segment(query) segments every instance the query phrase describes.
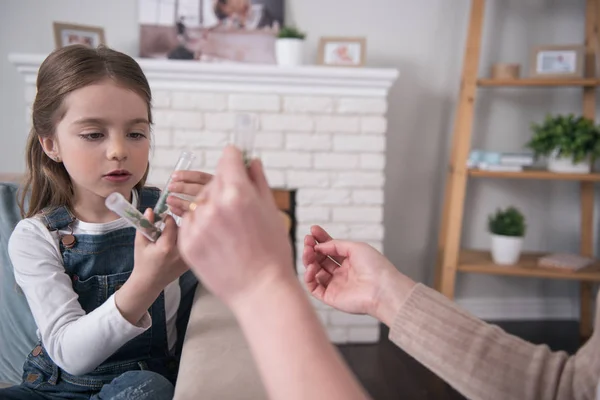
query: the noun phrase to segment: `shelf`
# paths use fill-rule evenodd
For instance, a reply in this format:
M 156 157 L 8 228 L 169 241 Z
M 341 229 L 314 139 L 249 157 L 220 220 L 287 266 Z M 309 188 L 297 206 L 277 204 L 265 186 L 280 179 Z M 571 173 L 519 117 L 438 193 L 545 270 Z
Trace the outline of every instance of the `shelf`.
M 600 80 L 593 78 L 533 78 L 511 79 L 494 79 L 482 78 L 477 81 L 478 86 L 485 87 L 563 87 L 567 86 L 576 87 L 594 87 L 600 85 Z
M 489 251 L 462 250 L 460 254 L 459 259 L 458 271 L 472 273 L 526 277 L 556 279 L 562 279 L 593 282 L 600 282 L 600 261 L 594 264 L 581 270 L 575 272 L 571 272 L 537 267 L 537 259 L 547 253 L 526 253 L 522 254 L 518 264 L 511 266 L 501 266 L 493 263 Z
M 468 175 L 473 177 L 484 178 L 482 177 L 493 178 L 522 179 L 553 180 L 599 182 L 600 182 L 600 173 L 582 174 L 561 173 L 557 173 L 544 170 L 526 170 L 518 172 L 494 171 L 475 169 L 468 169 Z

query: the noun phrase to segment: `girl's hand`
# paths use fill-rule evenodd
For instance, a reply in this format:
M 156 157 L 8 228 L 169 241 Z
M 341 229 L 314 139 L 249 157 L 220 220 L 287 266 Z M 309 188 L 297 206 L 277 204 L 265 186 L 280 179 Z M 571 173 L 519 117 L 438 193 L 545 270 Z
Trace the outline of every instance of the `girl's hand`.
M 156 242 L 152 242 L 139 232 L 136 232 L 134 260 L 134 268 L 132 275 L 154 288 L 162 290 L 170 283 L 187 271 L 188 267 L 183 261 L 178 251 L 177 244 L 178 229 L 174 220 L 171 216 L 167 216 L 165 220 L 165 226 L 160 237 Z M 152 223 L 154 220 L 154 215 L 152 209 L 147 209 L 144 214 Z
M 154 243 L 149 240 L 140 232 L 136 233 L 134 253 L 134 267 L 131 275 L 122 287 L 115 293 L 115 303 L 124 318 L 134 325 L 138 325 L 150 307 L 167 285 L 181 276 L 188 268 L 180 256 L 177 247 L 177 226 L 172 216 L 167 216 L 165 220 L 165 227 L 159 239 Z M 152 223 L 154 218 L 152 209 L 148 209 L 144 214 Z
M 188 211 L 190 200 L 198 196 L 203 189 L 210 181 L 213 177 L 213 175 L 199 171 L 183 170 L 173 172 L 170 183 L 167 188 L 171 193 L 183 195 L 182 197 L 187 197 L 188 199 L 183 199 L 175 195 L 170 195 L 167 199 L 167 204 L 173 214 L 182 217 L 184 213 Z

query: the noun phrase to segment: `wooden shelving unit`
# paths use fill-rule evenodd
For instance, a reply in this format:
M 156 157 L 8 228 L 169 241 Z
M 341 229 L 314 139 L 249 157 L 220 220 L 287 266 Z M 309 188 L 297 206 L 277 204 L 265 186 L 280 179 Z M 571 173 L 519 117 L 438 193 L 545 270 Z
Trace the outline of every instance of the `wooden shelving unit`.
M 469 169 L 468 174 L 473 177 L 478 178 L 494 178 L 517 179 L 548 180 L 576 181 L 585 182 L 600 182 L 600 173 L 584 174 L 578 174 L 556 173 L 543 170 L 527 170 L 520 172 L 493 171 L 473 169 Z
M 600 80 L 593 78 L 589 78 L 579 79 L 575 78 L 569 79 L 558 79 L 536 78 L 524 78 L 520 79 L 477 79 L 477 85 L 481 87 L 570 87 L 595 87 L 600 85 Z
M 487 88 L 537 88 L 576 87 L 582 90 L 582 115 L 595 121 L 596 90 L 600 83 L 600 79 L 595 74 L 596 49 L 600 48 L 599 37 L 600 0 L 586 0 L 585 45 L 585 78 L 549 79 L 530 78 L 495 80 L 478 77 L 485 6 L 485 0 L 472 0 L 459 97 L 452 140 L 452 150 L 446 180 L 443 211 L 439 233 L 438 254 L 435 284 L 436 289 L 450 298 L 454 297 L 456 273 L 460 272 L 531 278 L 562 279 L 580 281 L 580 335 L 586 339 L 592 334 L 592 284 L 600 282 L 600 262 L 576 273 L 540 268 L 536 265 L 539 254 L 524 254 L 517 265 L 508 267 L 493 264 L 489 251 L 464 250 L 460 242 L 467 185 L 469 178 L 521 179 L 574 181 L 580 184 L 580 255 L 594 257 L 593 217 L 594 207 L 594 184 L 600 181 L 600 173 L 582 174 L 560 174 L 539 170 L 527 170 L 520 172 L 503 172 L 469 169 L 466 162 L 471 145 L 474 110 L 478 89 Z
M 518 265 L 508 267 L 494 264 L 488 251 L 462 250 L 459 256 L 458 271 L 464 272 L 510 276 L 516 276 L 536 278 L 563 279 L 600 283 L 600 263 L 598 262 L 584 269 L 575 272 L 571 272 L 537 267 L 537 259 L 547 253 L 526 253 L 522 254 Z

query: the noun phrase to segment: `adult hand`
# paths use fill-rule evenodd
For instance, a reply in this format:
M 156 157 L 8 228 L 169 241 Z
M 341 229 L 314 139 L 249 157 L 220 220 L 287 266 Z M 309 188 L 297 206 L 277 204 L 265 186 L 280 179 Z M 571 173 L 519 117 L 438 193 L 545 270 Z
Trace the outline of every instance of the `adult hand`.
M 213 175 L 201 171 L 185 170 L 174 171 L 171 177 L 171 182 L 167 188 L 172 194 L 167 197 L 167 204 L 173 214 L 182 217 L 184 213 L 188 211 L 190 200 L 196 197 L 210 181 L 213 177 Z M 180 197 L 176 195 L 184 195 Z
M 371 246 L 365 243 L 335 240 L 320 226 L 312 226 L 310 235 L 305 236 L 303 255 L 303 262 L 306 268 L 305 281 L 308 289 L 314 297 L 327 304 L 342 311 L 358 314 L 369 314 L 390 326 L 396 314 L 415 283 L 409 278 L 400 273 L 389 260 Z
M 227 146 L 224 152 L 214 177 L 202 191 L 196 200 L 196 210 L 185 214 L 180 227 L 179 246 L 182 256 L 202 281 L 212 292 L 234 308 L 236 300 L 256 291 L 272 289 L 278 281 L 295 279 L 292 252 L 285 226 L 276 206 L 273 196 L 266 179 L 260 161 L 253 160 L 248 169 L 244 164 L 241 151 L 232 146 Z

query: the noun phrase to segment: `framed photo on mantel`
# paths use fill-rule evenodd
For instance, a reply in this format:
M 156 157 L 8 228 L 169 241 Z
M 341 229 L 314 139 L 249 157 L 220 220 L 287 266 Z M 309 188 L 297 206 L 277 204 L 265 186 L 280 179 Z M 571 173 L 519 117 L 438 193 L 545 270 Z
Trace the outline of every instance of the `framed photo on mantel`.
M 104 29 L 100 27 L 83 25 L 72 24 L 68 23 L 54 22 L 53 25 L 55 41 L 55 48 L 61 48 L 69 45 L 78 44 L 82 44 L 94 48 L 98 47 L 101 44 L 106 44 L 105 42 Z
M 366 39 L 363 37 L 350 38 L 352 37 L 322 37 L 319 42 L 318 59 L 318 64 L 326 66 L 351 67 L 361 67 L 365 65 L 366 59 Z

